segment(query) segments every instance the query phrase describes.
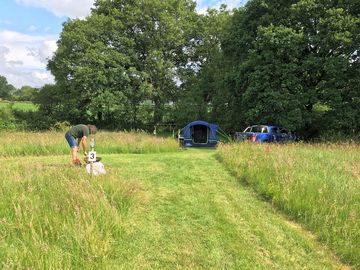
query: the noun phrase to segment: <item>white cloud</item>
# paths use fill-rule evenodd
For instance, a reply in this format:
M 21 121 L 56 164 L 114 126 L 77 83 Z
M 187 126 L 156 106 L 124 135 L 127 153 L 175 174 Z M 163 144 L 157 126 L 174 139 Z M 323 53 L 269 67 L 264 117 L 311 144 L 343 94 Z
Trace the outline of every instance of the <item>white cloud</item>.
M 56 50 L 57 49 L 57 45 L 55 40 L 46 40 L 44 41 L 36 47 L 28 48 L 28 54 L 36 59 L 37 59 L 42 63 L 47 64 L 48 61 Z
M 54 83 L 54 78 L 45 68 L 47 60 L 51 57 L 56 49 L 56 41 L 57 37 L 51 36 L 33 36 L 5 30 L 0 30 L 0 75 L 7 77 L 8 82 L 19 88 L 24 85 L 28 85 L 34 87 L 40 87 L 47 83 Z
M 44 8 L 48 10 L 54 14 L 59 17 L 64 16 L 72 18 L 84 18 L 89 15 L 95 1 L 95 0 L 39 0 L 15 0 L 19 3 L 28 6 Z M 207 10 L 208 7 L 214 8 L 218 8 L 221 4 L 225 4 L 230 9 L 238 7 L 245 4 L 248 0 L 196 0 L 198 12 L 203 13 Z
M 6 77 L 9 83 L 18 88 L 24 85 L 29 85 L 35 87 L 40 87 L 47 83 L 53 83 L 54 79 L 50 72 L 46 71 L 46 65 L 47 61 L 53 54 L 57 47 L 56 42 L 59 36 L 37 36 L 22 34 L 14 31 L 0 30 L 0 74 Z M 16 2 L 24 5 L 46 9 L 59 17 L 82 18 L 88 16 L 95 0 L 15 0 Z M 238 7 L 244 4 L 248 0 L 196 0 L 198 12 L 204 13 L 208 7 L 217 8 L 222 4 L 226 4 L 230 8 Z M 28 31 L 34 31 L 38 28 L 35 25 L 29 26 Z M 0 20 L 0 24 L 7 25 L 11 24 L 12 22 Z M 46 28 L 45 31 L 51 30 Z
M 94 4 L 94 0 L 75 0 L 77 1 L 71 0 L 16 0 L 16 2 L 24 5 L 29 6 L 35 7 L 44 8 L 48 10 L 57 16 L 60 17 L 64 16 L 72 18 L 83 18 L 89 15 L 91 8 Z

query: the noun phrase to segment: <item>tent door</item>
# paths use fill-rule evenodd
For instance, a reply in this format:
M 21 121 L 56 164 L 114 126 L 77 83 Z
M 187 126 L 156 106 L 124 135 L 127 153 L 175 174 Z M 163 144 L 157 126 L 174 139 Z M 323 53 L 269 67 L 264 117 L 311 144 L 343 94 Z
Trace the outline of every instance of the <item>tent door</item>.
M 192 138 L 194 143 L 201 144 L 207 144 L 208 142 L 208 127 L 203 125 L 194 125 L 192 128 Z

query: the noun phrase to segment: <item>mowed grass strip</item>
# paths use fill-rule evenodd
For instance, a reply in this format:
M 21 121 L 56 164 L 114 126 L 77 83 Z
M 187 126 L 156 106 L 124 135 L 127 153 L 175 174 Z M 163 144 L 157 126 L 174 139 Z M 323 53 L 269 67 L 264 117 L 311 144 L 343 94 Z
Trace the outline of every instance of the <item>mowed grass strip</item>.
M 237 145 L 223 146 L 219 151 L 219 157 L 223 164 L 240 179 L 248 183 L 260 194 L 268 199 L 283 210 L 295 220 L 303 224 L 317 235 L 321 241 L 331 247 L 346 262 L 360 269 L 360 146 L 356 144 L 323 144 L 313 145 L 301 144 L 279 145 L 242 143 Z
M 331 254 L 306 233 L 277 214 L 269 204 L 258 200 L 251 190 L 246 189 L 216 160 L 214 151 L 200 150 L 188 150 L 183 152 L 140 155 L 125 154 L 119 155 L 102 155 L 108 173 L 104 176 L 90 178 L 83 168 L 74 168 L 69 165 L 68 157 L 41 157 L 1 159 L 0 206 L 0 260 L 2 268 L 70 269 L 345 269 Z
M 65 132 L 0 132 L 0 157 L 27 156 L 59 155 L 68 154 L 70 153 L 70 149 L 66 140 L 65 139 Z M 96 146 L 96 150 L 104 154 L 129 153 L 145 154 L 146 153 L 155 153 L 179 151 L 178 143 L 175 139 L 150 136 L 150 135 L 144 132 L 104 132 L 100 131 L 95 135 Z

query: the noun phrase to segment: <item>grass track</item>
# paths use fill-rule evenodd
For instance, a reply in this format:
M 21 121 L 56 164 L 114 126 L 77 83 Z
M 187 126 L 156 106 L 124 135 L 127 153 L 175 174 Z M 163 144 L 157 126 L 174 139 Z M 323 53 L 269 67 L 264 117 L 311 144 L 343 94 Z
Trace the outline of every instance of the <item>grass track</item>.
M 5 165 L 0 168 L 0 174 L 5 176 L 0 182 L 0 196 L 8 198 L 0 203 L 0 259 L 3 263 L 2 268 L 19 268 L 53 269 L 57 268 L 110 269 L 116 268 L 121 269 L 345 269 L 330 253 L 316 242 L 312 237 L 280 216 L 270 205 L 257 199 L 256 195 L 233 178 L 216 159 L 214 150 L 188 150 L 183 152 L 140 155 L 127 154 L 117 155 L 102 155 L 108 172 L 106 176 L 90 179 L 82 169 L 67 166 L 71 158 L 63 156 L 53 157 L 2 158 L 0 162 Z

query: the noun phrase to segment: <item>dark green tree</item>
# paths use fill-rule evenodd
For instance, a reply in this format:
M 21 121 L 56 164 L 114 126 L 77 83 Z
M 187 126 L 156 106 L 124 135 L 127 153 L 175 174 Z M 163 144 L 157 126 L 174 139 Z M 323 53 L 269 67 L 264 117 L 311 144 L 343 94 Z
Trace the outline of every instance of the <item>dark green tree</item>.
M 196 38 L 193 45 L 192 64 L 188 66 L 183 70 L 181 80 L 182 94 L 176 105 L 176 111 L 175 120 L 180 127 L 190 121 L 198 119 L 217 122 L 221 122 L 225 125 L 226 105 L 227 101 L 223 86 L 224 82 L 225 69 L 224 60 L 221 47 L 221 41 L 225 26 L 230 18 L 231 11 L 227 10 L 226 5 L 222 5 L 219 10 L 215 9 L 208 9 L 206 13 L 199 17 L 196 29 Z
M 12 93 L 12 99 L 16 101 L 33 101 L 36 95 L 39 90 L 30 86 L 22 86 L 21 88 L 17 90 Z
M 54 56 L 49 62 L 48 67 L 54 75 L 57 83 L 56 96 L 63 102 L 62 109 L 66 116 L 67 120 L 72 122 L 91 121 L 99 122 L 104 120 L 103 106 L 110 106 L 104 103 L 98 106 L 97 102 L 92 103 L 95 98 L 100 99 L 109 92 L 125 92 L 130 86 L 129 69 L 126 69 L 130 62 L 128 49 L 123 45 L 132 42 L 123 37 L 116 35 L 117 29 L 121 30 L 121 23 L 116 21 L 109 17 L 94 15 L 85 20 L 72 20 L 65 23 L 58 43 L 59 47 Z M 116 99 L 111 100 L 113 106 L 119 105 Z M 107 119 L 108 123 L 116 119 Z M 116 111 L 121 115 L 121 110 Z
M 10 99 L 13 92 L 16 90 L 14 86 L 8 83 L 6 77 L 0 75 L 0 98 L 3 99 Z
M 286 1 L 252 0 L 244 7 L 235 12 L 228 31 L 223 41 L 223 46 L 227 59 L 231 62 L 228 75 L 229 89 L 234 97 L 230 103 L 230 110 L 233 115 L 232 125 L 238 127 L 254 123 L 275 123 L 313 135 L 320 127 L 320 123 L 330 123 L 331 114 L 333 120 L 343 110 L 357 91 L 352 88 L 356 85 L 359 63 L 356 57 L 359 47 L 359 9 L 350 1 L 336 1 L 314 0 Z M 343 125 L 330 126 L 331 130 L 349 125 L 343 117 L 337 117 Z M 353 110 L 347 117 L 358 115 L 354 106 L 347 106 L 345 108 Z M 324 125 L 320 128 L 327 128 L 330 125 Z
M 62 110 L 63 112 L 62 98 L 58 96 L 59 90 L 57 86 L 48 84 L 42 87 L 36 94 L 33 100 L 34 103 L 40 106 L 40 112 L 46 115 L 51 115 L 55 117 L 56 118 L 58 118 Z M 56 119 L 59 120 L 61 119 Z
M 69 114 L 69 119 L 87 120 L 105 124 L 121 123 L 121 127 L 137 127 L 143 123 L 139 116 L 144 102 L 150 100 L 153 104 L 153 109 L 147 113 L 153 115 L 152 123 L 158 123 L 162 121 L 162 111 L 165 105 L 173 100 L 178 95 L 176 83 L 178 68 L 187 63 L 188 57 L 185 48 L 191 39 L 191 24 L 196 19 L 195 2 L 188 0 L 155 1 L 151 0 L 136 1 L 130 0 L 102 1 L 97 0 L 90 16 L 84 20 L 70 20 L 65 23 L 58 44 L 58 49 L 49 63 L 48 67 L 54 75 L 59 88 L 63 92 L 63 96 L 67 96 L 65 109 Z

